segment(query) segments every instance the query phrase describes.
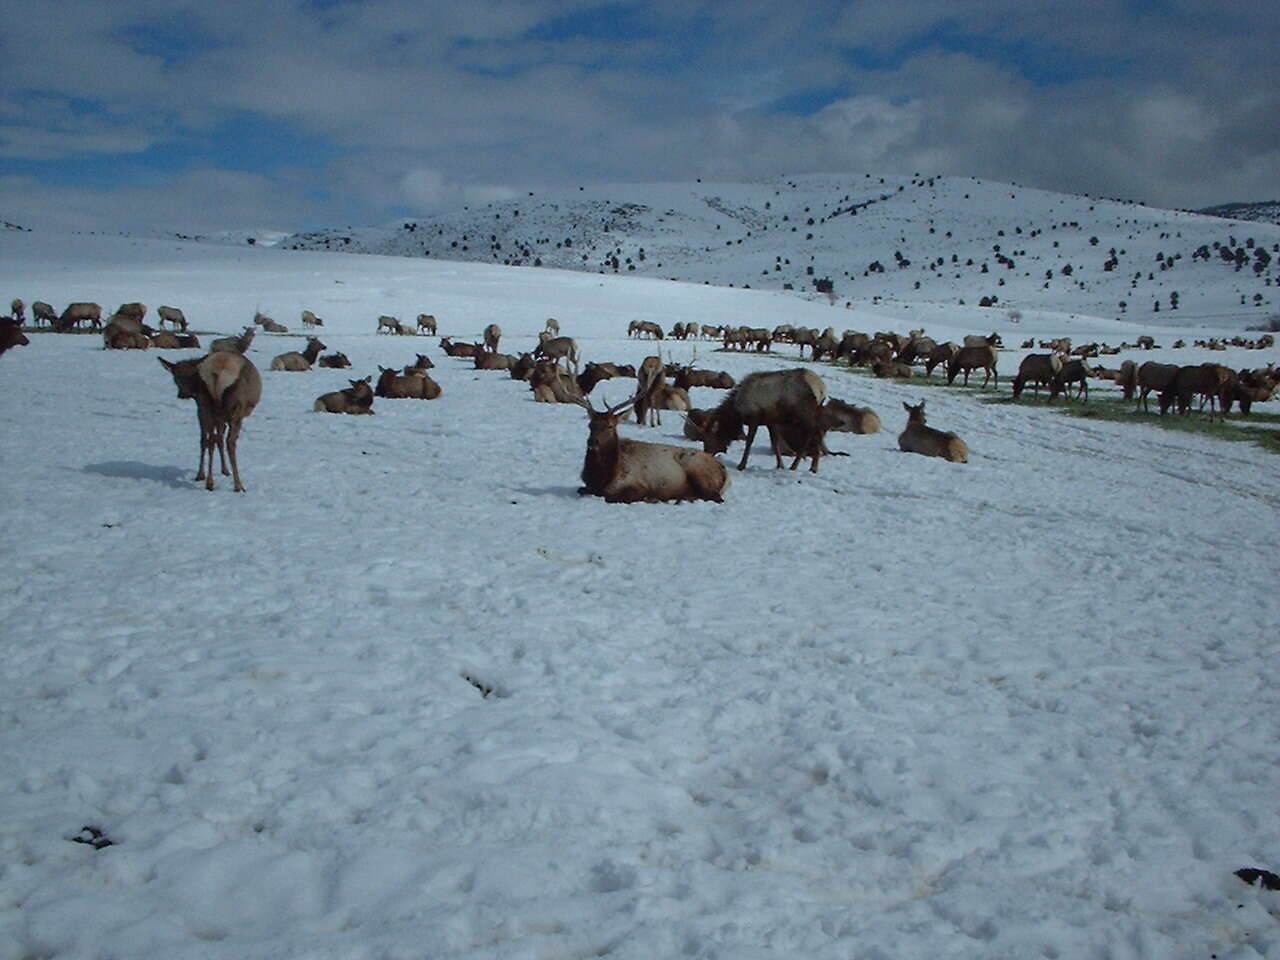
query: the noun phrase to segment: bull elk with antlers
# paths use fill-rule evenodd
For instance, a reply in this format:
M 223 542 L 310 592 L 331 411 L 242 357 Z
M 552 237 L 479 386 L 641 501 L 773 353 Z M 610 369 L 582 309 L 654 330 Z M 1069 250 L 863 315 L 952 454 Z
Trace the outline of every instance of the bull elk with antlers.
M 589 433 L 581 477 L 584 485 L 579 490 L 579 494 L 600 496 L 612 503 L 710 500 L 720 503 L 731 482 L 723 464 L 713 455 L 691 448 L 626 439 L 618 437 L 618 426 L 635 402 L 635 397 L 597 412 L 586 398 L 575 401 L 589 413 Z

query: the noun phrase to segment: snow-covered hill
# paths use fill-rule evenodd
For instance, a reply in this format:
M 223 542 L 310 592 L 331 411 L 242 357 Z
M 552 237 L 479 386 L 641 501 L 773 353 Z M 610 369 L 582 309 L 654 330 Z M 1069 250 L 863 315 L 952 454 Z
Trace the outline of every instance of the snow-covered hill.
M 858 304 L 879 299 L 1024 309 L 1049 304 L 1064 312 L 1189 324 L 1208 321 L 1246 327 L 1277 310 L 1280 270 L 1280 225 L 1240 222 L 1110 200 L 1057 193 L 968 178 L 809 175 L 752 183 L 630 184 L 591 187 L 492 203 L 436 218 L 404 220 L 389 227 L 320 231 L 283 238 L 281 247 L 588 270 L 817 295 L 815 282 L 829 279 L 840 302 Z
M 271 356 L 301 346 L 300 337 L 259 334 L 250 353 L 265 386 L 239 444 L 246 494 L 194 485 L 198 421 L 151 351 L 102 351 L 100 337 L 39 334 L 0 358 L 0 553 L 6 561 L 0 618 L 0 958 L 187 960 L 536 957 L 965 960 L 979 958 L 1280 958 L 1280 895 L 1243 884 L 1237 868 L 1280 868 L 1274 721 L 1280 701 L 1275 552 L 1280 486 L 1276 457 L 1258 447 L 1137 425 L 1067 418 L 998 393 L 885 381 L 821 366 L 831 394 L 877 410 L 883 433 L 833 436 L 820 473 L 777 471 L 759 451 L 720 504 L 613 505 L 577 495 L 587 422 L 578 406 L 533 404 L 525 385 L 444 356 L 433 338 L 375 335 L 377 315 L 435 313 L 442 333 L 470 339 L 496 320 L 507 351 L 527 350 L 551 315 L 592 360 L 640 361 L 656 345 L 625 338 L 630 320 L 901 329 L 922 325 L 941 340 L 990 329 L 1121 341 L 1151 329 L 1166 348 L 1143 356 L 1255 366 L 1280 359 L 1278 351 L 1171 351 L 1172 329 L 1076 313 L 1047 298 L 1012 324 L 1003 310 L 906 300 L 841 308 L 790 294 L 581 272 L 150 240 L 0 233 L 0 296 L 180 305 L 198 331 L 237 332 L 259 308 L 294 326 L 303 307 L 324 317 L 323 341 L 352 358 L 351 371 L 270 372 Z M 426 352 L 445 394 L 434 402 L 377 400 L 372 418 L 314 414 L 314 398 Z M 904 403 L 926 399 L 931 425 L 961 434 L 972 452 L 965 466 L 899 452 Z M 793 348 L 762 356 L 715 352 L 715 343 L 663 342 L 664 355 L 737 375 L 796 365 Z M 677 416 L 655 429 L 624 426 L 625 436 L 684 444 Z M 1175 275 L 1219 276 L 1222 266 L 1182 260 Z M 620 401 L 628 386 L 607 382 L 593 399 Z M 695 404 L 714 406 L 725 393 L 695 387 Z M 1020 352 L 1001 354 L 1006 382 Z

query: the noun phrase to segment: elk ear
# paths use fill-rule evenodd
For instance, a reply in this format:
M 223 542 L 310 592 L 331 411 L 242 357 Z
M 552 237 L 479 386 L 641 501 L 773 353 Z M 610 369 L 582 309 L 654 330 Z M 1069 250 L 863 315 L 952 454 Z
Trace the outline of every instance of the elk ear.
M 914 410 L 910 405 L 903 401 L 902 405 L 906 411 L 910 413 Z
M 157 357 L 157 359 L 165 369 L 171 372 L 173 368 L 173 364 L 169 362 L 163 357 Z

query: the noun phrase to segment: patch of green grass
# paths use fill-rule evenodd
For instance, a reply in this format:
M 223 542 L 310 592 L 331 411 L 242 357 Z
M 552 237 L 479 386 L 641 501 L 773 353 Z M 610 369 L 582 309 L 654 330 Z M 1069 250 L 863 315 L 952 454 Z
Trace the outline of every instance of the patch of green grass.
M 1256 443 L 1269 452 L 1280 455 L 1280 414 L 1260 411 L 1257 405 L 1246 418 L 1237 410 L 1228 415 L 1225 421 L 1207 413 L 1194 412 L 1185 416 L 1172 413 L 1161 416 L 1156 412 L 1135 411 L 1134 401 L 1109 396 L 1090 398 L 1089 402 L 1075 401 L 1065 402 L 1060 398 L 1052 404 L 1048 403 L 1047 394 L 1042 392 L 1039 398 L 1025 393 L 1016 401 L 1011 394 L 982 398 L 983 402 L 995 404 L 1014 404 L 1054 409 L 1063 415 L 1089 420 L 1136 424 L 1205 436 L 1228 441 Z M 1156 408 L 1158 400 L 1150 399 L 1151 406 Z

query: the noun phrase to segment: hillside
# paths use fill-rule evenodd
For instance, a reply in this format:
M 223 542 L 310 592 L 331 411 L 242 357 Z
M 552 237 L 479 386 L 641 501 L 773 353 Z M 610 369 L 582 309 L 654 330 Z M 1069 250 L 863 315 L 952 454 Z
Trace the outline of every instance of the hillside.
M 1237 203 L 1229 203 L 1202 209 L 1196 212 L 1209 216 L 1273 224 L 1280 224 L 1280 201 L 1267 201 L 1269 202 Z
M 0 232 L 0 289 L 8 297 L 180 304 L 200 334 L 238 331 L 260 307 L 295 326 L 301 307 L 323 315 L 322 341 L 352 358 L 351 370 L 271 371 L 272 356 L 303 345 L 298 335 L 259 334 L 249 351 L 264 388 L 239 444 L 246 494 L 196 485 L 197 415 L 151 351 L 103 351 L 100 337 L 38 333 L 0 358 L 0 461 L 7 505 L 0 540 L 11 573 L 0 593 L 0 957 L 188 960 L 538 957 L 966 960 L 1033 957 L 1174 959 L 1276 957 L 1277 894 L 1244 885 L 1233 872 L 1276 864 L 1274 718 L 1280 697 L 1273 562 L 1280 475 L 1263 447 L 1138 424 L 1065 417 L 1042 402 L 1010 403 L 1008 381 L 1022 350 L 1003 351 L 1000 389 L 924 386 L 818 365 L 831 394 L 879 412 L 880 433 L 832 435 L 819 472 L 775 470 L 762 440 L 721 503 L 617 505 L 578 495 L 588 421 L 578 406 L 532 403 L 528 385 L 443 355 L 435 338 L 376 335 L 377 314 L 434 311 L 442 333 L 469 338 L 497 319 L 507 351 L 530 350 L 549 315 L 580 342 L 584 359 L 638 363 L 656 344 L 625 337 L 629 321 L 824 324 L 833 314 L 864 330 L 920 322 L 941 340 L 980 330 L 990 310 L 921 305 L 842 309 L 780 293 L 553 270 L 122 238 Z M 373 417 L 313 413 L 314 398 L 422 353 L 434 358 L 439 400 L 376 400 Z M 927 400 L 930 425 L 959 433 L 972 453 L 963 466 L 899 451 L 904 404 Z M 663 355 L 743 376 L 800 362 L 789 344 L 765 355 L 717 352 L 715 342 L 664 341 Z M 1027 309 L 1020 331 L 1132 340 L 1133 324 Z M 1174 351 L 1161 330 L 1153 359 L 1259 365 L 1280 359 L 1280 350 Z M 686 445 L 678 414 L 654 429 L 625 424 L 625 437 Z M 630 384 L 608 381 L 591 395 L 598 408 L 627 396 Z M 696 387 L 697 406 L 720 404 L 726 392 Z M 1112 385 L 1099 383 L 1087 406 L 1099 409 Z
M 573 269 L 820 295 L 814 284 L 829 279 L 838 302 L 848 305 L 881 301 L 995 306 L 1003 310 L 1048 307 L 1063 312 L 1182 325 L 1208 322 L 1244 327 L 1263 321 L 1276 307 L 1280 227 L 1152 208 L 1128 202 L 1055 193 L 970 178 L 811 175 L 751 183 L 638 184 L 589 187 L 488 204 L 439 217 L 403 220 L 389 227 L 318 231 L 283 238 L 280 247 Z

